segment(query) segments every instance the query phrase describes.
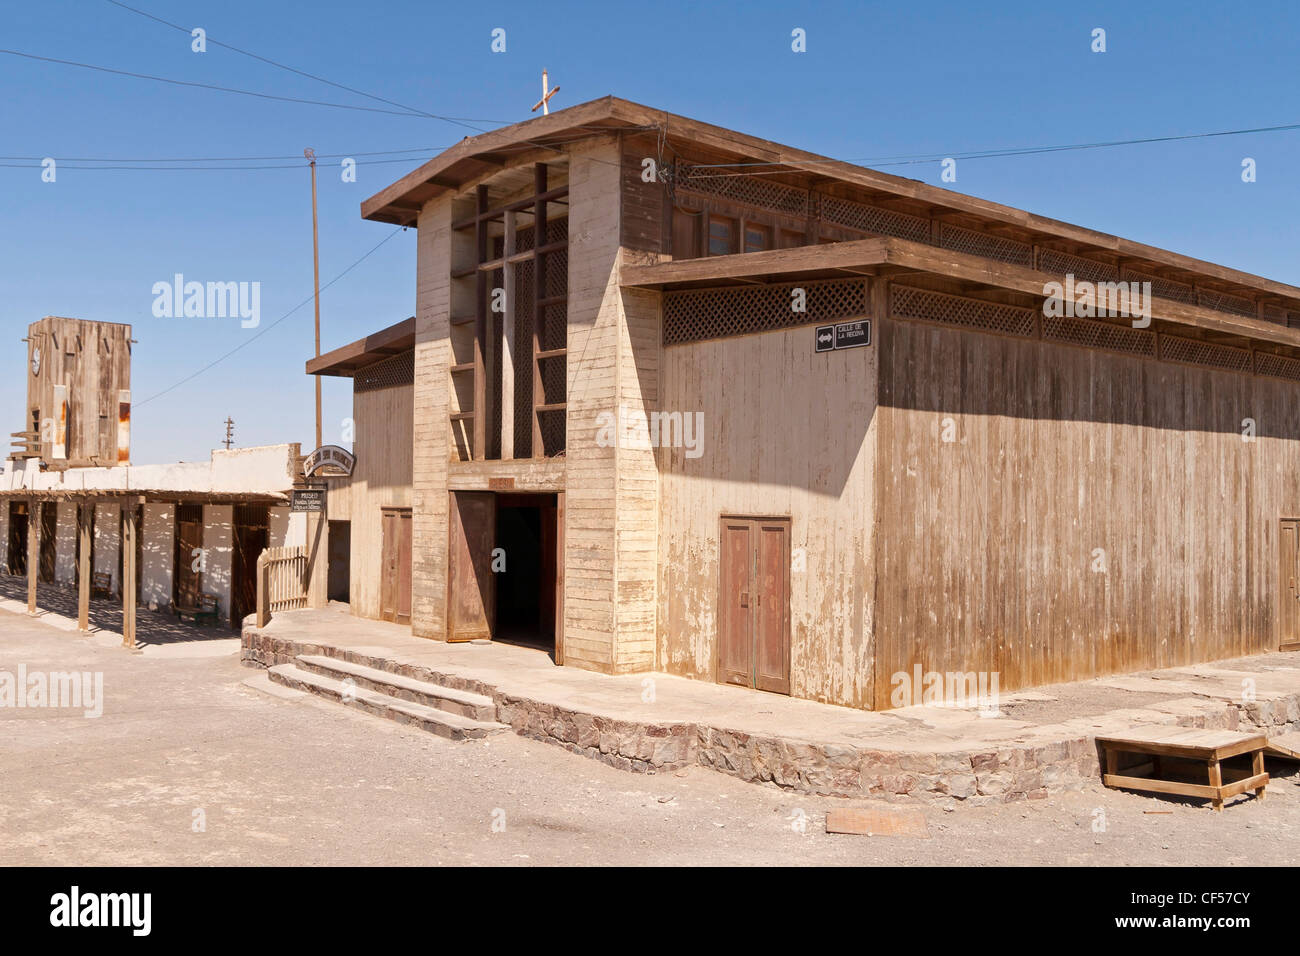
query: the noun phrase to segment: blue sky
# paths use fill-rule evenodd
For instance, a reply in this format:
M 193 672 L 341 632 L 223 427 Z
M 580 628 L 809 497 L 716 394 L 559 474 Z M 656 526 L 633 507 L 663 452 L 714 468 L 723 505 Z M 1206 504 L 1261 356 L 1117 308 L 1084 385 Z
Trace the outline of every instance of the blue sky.
M 611 94 L 846 160 L 861 160 L 1207 132 L 1300 122 L 1294 99 L 1300 7 L 1290 4 L 1070 3 L 603 3 L 277 2 L 273 0 L 125 0 L 138 9 L 209 34 L 207 53 L 194 53 L 187 35 L 101 0 L 0 1 L 0 47 L 41 56 L 291 97 L 384 108 L 375 102 L 216 47 L 215 40 L 431 113 L 471 118 L 482 129 L 527 118 L 547 66 L 561 107 Z M 14 432 L 24 420 L 23 336 L 29 323 L 49 313 L 133 324 L 134 461 L 202 460 L 218 443 L 227 414 L 236 421 L 236 445 L 313 440 L 313 390 L 302 364 L 312 351 L 311 303 L 268 331 L 266 327 L 309 296 L 313 287 L 308 169 L 96 170 L 85 160 L 300 156 L 304 147 L 339 155 L 449 146 L 473 130 L 432 119 L 287 103 L 168 85 L 0 54 L 0 155 L 0 219 L 0 318 L 8 347 L 0 356 L 0 403 Z M 1300 132 L 1288 131 L 1105 149 L 959 161 L 954 189 L 1300 285 L 1295 222 L 1300 189 L 1293 171 Z M 415 233 L 399 233 L 322 295 L 323 347 L 328 350 L 414 313 Z M 319 186 L 322 283 L 330 280 L 394 230 L 359 218 L 359 203 L 420 163 L 406 159 L 357 167 L 357 183 L 342 183 L 337 159 L 321 160 Z M 152 286 L 180 272 L 189 280 L 261 282 L 261 328 L 245 330 L 237 319 L 154 318 Z M 351 406 L 347 381 L 325 381 L 325 437 L 335 441 Z M 940 185 L 938 161 L 878 168 Z M 1241 182 L 1242 158 L 1257 160 L 1257 182 Z M 41 182 L 43 157 L 58 161 L 56 182 Z M 506 53 L 491 53 L 491 31 L 506 29 Z M 807 53 L 791 52 L 791 30 L 807 32 Z M 201 367 L 240 345 L 237 354 L 178 386 Z M 1089 49 L 1095 27 L 1106 29 L 1106 53 Z

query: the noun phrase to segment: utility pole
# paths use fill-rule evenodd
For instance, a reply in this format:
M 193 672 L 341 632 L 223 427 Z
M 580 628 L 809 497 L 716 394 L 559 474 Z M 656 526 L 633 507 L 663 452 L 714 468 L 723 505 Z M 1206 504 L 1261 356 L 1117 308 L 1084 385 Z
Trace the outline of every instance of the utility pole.
M 317 198 L 316 177 L 316 158 L 313 148 L 306 148 L 303 154 L 310 160 L 312 201 L 313 237 L 314 291 L 315 307 L 315 357 L 320 358 L 320 299 Z M 322 418 L 321 377 L 315 374 L 315 448 L 322 447 Z
M 231 448 L 233 443 L 233 420 L 228 416 L 224 423 L 226 427 L 226 436 L 223 443 L 228 451 Z

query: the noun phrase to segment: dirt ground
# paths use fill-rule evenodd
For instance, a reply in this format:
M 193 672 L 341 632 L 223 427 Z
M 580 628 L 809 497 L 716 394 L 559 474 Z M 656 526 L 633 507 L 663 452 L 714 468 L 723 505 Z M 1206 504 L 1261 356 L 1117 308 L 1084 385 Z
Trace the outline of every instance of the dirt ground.
M 818 798 L 742 782 L 701 768 L 650 776 L 630 774 L 509 733 L 459 744 L 312 698 L 285 701 L 246 684 L 260 672 L 239 666 L 234 640 L 164 645 L 142 655 L 102 646 L 19 615 L 0 612 L 0 672 L 89 671 L 103 673 L 103 715 L 88 719 L 80 710 L 0 707 L 0 865 L 62 864 L 517 865 L 547 864 L 940 865 L 1242 865 L 1300 863 L 1300 776 L 1278 766 L 1264 801 L 1240 797 L 1218 815 L 1200 802 L 1148 797 L 1101 788 L 997 807 L 942 809 L 922 807 L 930 836 L 865 837 L 825 834 L 825 810 L 871 803 Z

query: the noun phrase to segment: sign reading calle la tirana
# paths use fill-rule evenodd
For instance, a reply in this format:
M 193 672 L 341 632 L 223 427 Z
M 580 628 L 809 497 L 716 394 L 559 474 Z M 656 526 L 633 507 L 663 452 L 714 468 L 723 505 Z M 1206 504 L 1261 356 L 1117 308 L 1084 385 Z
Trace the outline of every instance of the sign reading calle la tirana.
M 348 476 L 352 474 L 355 463 L 354 455 L 342 447 L 334 445 L 326 445 L 318 448 L 305 458 L 303 467 L 304 475 L 308 477 L 319 475 L 326 477 L 335 476 Z

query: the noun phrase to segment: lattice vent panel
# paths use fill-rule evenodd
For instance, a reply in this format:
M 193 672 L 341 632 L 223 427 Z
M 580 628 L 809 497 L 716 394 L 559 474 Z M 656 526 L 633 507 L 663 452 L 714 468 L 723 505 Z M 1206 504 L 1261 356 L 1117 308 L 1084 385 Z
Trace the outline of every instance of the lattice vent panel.
M 896 237 L 929 244 L 931 238 L 931 227 L 929 219 L 909 215 L 865 204 L 823 195 L 820 202 L 821 217 L 829 222 L 872 233 Z
M 792 284 L 694 290 L 665 293 L 664 299 L 664 344 L 668 345 L 751 334 L 867 315 L 868 300 L 865 280 L 832 280 Z M 795 296 L 791 294 L 797 288 L 804 289 L 806 312 L 794 311 Z
M 1258 317 L 1255 303 L 1248 299 L 1226 293 L 1203 289 L 1197 289 L 1197 296 L 1198 304 L 1207 308 L 1254 318 Z
M 940 244 L 943 248 L 992 259 L 1010 264 L 1032 267 L 1033 263 L 1032 247 L 1027 243 L 1005 237 L 945 224 L 941 227 Z
M 1262 318 L 1267 321 L 1282 325 L 1288 325 L 1288 315 L 1286 310 L 1278 306 L 1267 304 L 1262 305 Z
M 1255 371 L 1259 374 L 1296 381 L 1300 381 L 1300 360 L 1285 356 L 1264 352 L 1255 352 Z
M 1118 272 L 1108 264 L 1083 257 L 1050 249 L 1039 249 L 1037 267 L 1039 271 L 1055 274 L 1068 275 L 1072 274 L 1076 279 L 1095 282 L 1118 281 Z
M 1132 269 L 1125 269 L 1124 274 L 1125 281 L 1150 282 L 1152 295 L 1158 297 L 1190 304 L 1196 304 L 1196 296 L 1194 288 L 1189 284 L 1164 278 Z
M 410 350 L 355 371 L 353 382 L 353 393 L 374 391 L 380 389 L 413 384 L 414 370 L 414 351 Z
M 1066 317 L 1044 317 L 1042 321 L 1042 335 L 1045 340 L 1057 341 L 1087 347 L 1152 358 L 1156 355 L 1155 336 L 1151 332 L 1113 324 Z
M 1169 335 L 1162 335 L 1160 341 L 1160 357 L 1164 360 L 1229 370 L 1247 372 L 1251 370 L 1251 353 L 1244 349 L 1210 343 L 1198 340 Z
M 806 191 L 770 181 L 760 176 L 740 175 L 734 170 L 723 168 L 703 168 L 678 164 L 672 174 L 677 188 L 720 197 L 793 215 L 803 216 L 808 214 L 808 195 Z
M 533 260 L 524 260 L 515 266 L 515 317 L 516 325 L 514 374 L 515 378 L 514 419 L 514 454 L 516 458 L 530 457 L 532 444 L 533 364 L 532 340 L 534 328 L 534 285 L 535 269 Z
M 894 284 L 891 288 L 891 312 L 897 317 L 979 329 L 985 331 L 1021 336 L 1033 336 L 1035 327 L 1035 311 L 1031 309 L 963 297 Z

